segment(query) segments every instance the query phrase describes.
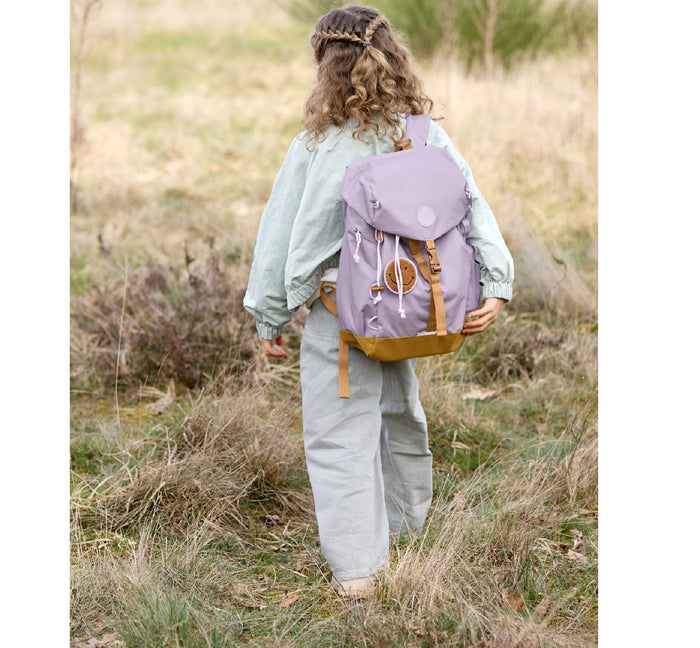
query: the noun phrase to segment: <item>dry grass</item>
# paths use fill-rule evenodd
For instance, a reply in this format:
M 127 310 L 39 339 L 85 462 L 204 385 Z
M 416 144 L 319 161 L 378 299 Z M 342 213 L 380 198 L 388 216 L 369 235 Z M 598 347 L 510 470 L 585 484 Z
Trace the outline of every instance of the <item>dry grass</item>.
M 597 225 L 597 72 L 595 52 L 588 52 L 571 58 L 550 57 L 523 65 L 513 73 L 500 73 L 494 78 L 465 75 L 456 60 L 441 61 L 425 68 L 428 86 L 438 105 L 436 113 L 444 118 L 443 125 L 472 168 L 477 184 L 489 201 L 516 260 L 518 303 L 527 308 L 535 306 L 571 314 L 595 315 L 597 311 L 596 295 Z
M 586 531 L 592 520 L 586 505 L 595 506 L 596 461 L 596 443 L 590 443 L 562 462 L 556 445 L 527 463 L 506 457 L 484 474 L 477 473 L 450 502 L 440 501 L 432 514 L 425 540 L 399 551 L 394 567 L 384 576 L 386 601 L 396 602 L 396 616 L 404 622 L 406 628 L 432 638 L 429 645 L 460 646 L 464 637 L 483 637 L 485 646 L 590 646 L 595 636 L 587 603 L 586 585 L 563 596 L 555 582 L 562 572 L 580 566 L 593 577 L 597 558 L 597 537 L 587 533 L 576 547 L 576 556 L 569 554 L 574 541 L 563 532 L 554 537 L 551 530 L 569 526 L 573 520 Z M 584 512 L 574 515 L 570 512 L 577 507 Z M 579 489 L 586 491 L 587 498 L 580 497 Z M 560 624 L 551 623 L 559 615 Z
M 310 55 L 300 45 L 305 35 L 291 26 L 285 12 L 262 1 L 240 4 L 155 2 L 143 8 L 115 0 L 104 6 L 87 37 L 90 53 L 85 64 L 82 94 L 85 125 L 84 156 L 75 176 L 80 208 L 72 215 L 72 254 L 79 258 L 94 256 L 98 232 L 116 257 L 142 262 L 148 257 L 163 265 L 181 258 L 184 240 L 193 244 L 208 236 L 247 249 L 254 239 L 257 221 L 275 173 L 298 124 L 305 94 L 313 78 Z M 101 281 L 110 273 L 95 262 L 87 274 Z
M 219 397 L 203 397 L 181 424 L 144 432 L 123 433 L 133 441 L 104 454 L 116 467 L 91 478 L 75 478 L 73 528 L 73 616 L 76 634 L 116 629 L 127 645 L 144 646 L 155 636 L 189 637 L 187 645 L 236 645 L 245 638 L 252 645 L 462 646 L 467 644 L 490 646 L 591 646 L 595 636 L 595 577 L 597 561 L 596 501 L 596 442 L 590 402 L 571 413 L 556 437 L 548 426 L 528 442 L 495 449 L 465 478 L 442 483 L 423 536 L 394 545 L 392 565 L 382 575 L 379 596 L 357 608 L 333 597 L 327 586 L 328 573 L 318 550 L 303 462 L 297 394 L 278 400 L 259 388 Z M 430 440 L 440 469 L 438 446 L 448 436 L 438 427 Z M 468 425 L 480 426 L 493 415 L 489 412 L 465 417 Z M 461 399 L 452 399 L 451 407 L 458 410 Z M 271 627 L 279 635 L 270 645 Z M 520 402 L 518 395 L 502 400 Z M 299 598 L 285 605 L 291 594 Z
M 113 429 L 113 446 L 102 451 L 105 464 L 96 476 L 74 473 L 72 610 L 75 635 L 116 630 L 129 646 L 147 646 L 154 637 L 169 637 L 167 645 L 228 646 L 245 640 L 252 645 L 462 646 L 466 640 L 482 646 L 591 646 L 595 642 L 596 513 L 596 437 L 590 402 L 569 414 L 561 431 L 546 423 L 532 439 L 503 448 L 503 439 L 465 479 L 442 483 L 423 536 L 394 546 L 391 567 L 383 574 L 378 598 L 357 608 L 333 597 L 326 586 L 328 574 L 318 550 L 301 447 L 298 393 L 279 399 L 269 394 L 274 384 L 219 396 L 203 396 L 180 422 L 174 417 L 146 430 L 124 411 L 121 433 Z M 460 413 L 460 397 L 443 404 L 442 416 L 477 428 L 494 418 L 492 411 Z M 440 461 L 438 446 L 450 438 L 448 430 L 436 425 L 431 441 L 439 472 L 448 466 Z M 521 403 L 518 393 L 501 397 L 502 402 Z M 292 595 L 299 597 L 292 605 L 284 605 Z M 278 637 L 269 643 L 273 627 Z
M 493 207 L 516 260 L 516 300 L 495 328 L 467 342 L 457 355 L 418 361 L 422 398 L 430 424 L 436 495 L 424 535 L 396 543 L 377 598 L 358 606 L 335 598 L 327 589 L 329 574 L 318 549 L 311 494 L 304 466 L 298 382 L 298 343 L 305 313 L 298 313 L 286 339 L 293 352 L 287 364 L 268 363 L 255 345 L 254 331 L 240 306 L 259 216 L 290 138 L 298 131 L 302 104 L 314 75 L 306 27 L 289 20 L 283 4 L 112 0 L 105 4 L 87 31 L 81 93 L 84 140 L 74 177 L 76 205 L 71 217 L 72 357 L 74 400 L 71 436 L 72 635 L 75 639 L 115 632 L 126 646 L 452 646 L 593 646 L 596 641 L 597 586 L 596 303 L 596 52 L 542 59 L 490 79 L 464 75 L 454 61 L 424 62 L 423 71 L 449 134 L 474 170 L 477 183 Z
M 219 398 L 210 396 L 195 405 L 187 416 L 175 425 L 171 423 L 146 432 L 143 445 L 121 445 L 103 453 L 104 458 L 120 466 L 99 482 L 94 477 L 74 475 L 75 529 L 79 534 L 98 527 L 116 533 L 128 527 L 136 528 L 148 521 L 156 523 L 159 529 L 185 534 L 188 529 L 204 523 L 220 533 L 235 533 L 249 528 L 251 511 L 268 507 L 283 515 L 312 512 L 308 496 L 296 491 L 299 469 L 303 467 L 303 452 L 299 441 L 300 416 L 298 400 L 290 396 L 275 403 L 261 386 L 244 388 L 238 382 L 236 391 Z

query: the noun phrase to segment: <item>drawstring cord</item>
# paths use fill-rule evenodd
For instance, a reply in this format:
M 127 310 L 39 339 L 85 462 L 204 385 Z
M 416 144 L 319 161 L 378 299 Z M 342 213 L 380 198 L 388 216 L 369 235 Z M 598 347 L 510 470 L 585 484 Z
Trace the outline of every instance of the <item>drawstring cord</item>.
M 403 281 L 400 264 L 399 253 L 399 236 L 395 234 L 395 246 L 394 265 L 397 282 L 399 302 L 398 312 L 399 312 L 401 318 L 406 318 L 405 310 L 402 305 L 403 285 Z
M 376 285 L 377 287 L 381 286 L 381 273 L 382 265 L 381 252 L 381 248 L 382 238 L 377 230 L 375 230 L 375 236 L 377 240 L 376 252 L 377 254 L 376 281 Z M 381 291 L 377 291 L 376 296 L 373 296 L 373 303 L 376 304 L 380 301 L 382 301 Z
M 355 252 L 353 256 L 353 260 L 358 264 L 360 260 L 359 254 L 359 250 L 361 242 L 361 234 L 359 229 L 356 227 L 354 228 L 356 240 L 356 245 Z

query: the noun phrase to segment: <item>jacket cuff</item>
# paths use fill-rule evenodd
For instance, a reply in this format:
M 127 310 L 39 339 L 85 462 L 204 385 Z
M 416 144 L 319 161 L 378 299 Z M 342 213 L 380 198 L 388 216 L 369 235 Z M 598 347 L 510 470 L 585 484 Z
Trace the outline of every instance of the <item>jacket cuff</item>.
M 259 337 L 263 339 L 270 340 L 274 340 L 282 334 L 283 327 L 274 327 L 265 323 L 260 321 L 256 321 L 256 327 Z
M 509 301 L 512 299 L 512 283 L 505 283 L 487 282 L 483 284 L 482 291 L 482 299 L 491 298 L 500 298 Z

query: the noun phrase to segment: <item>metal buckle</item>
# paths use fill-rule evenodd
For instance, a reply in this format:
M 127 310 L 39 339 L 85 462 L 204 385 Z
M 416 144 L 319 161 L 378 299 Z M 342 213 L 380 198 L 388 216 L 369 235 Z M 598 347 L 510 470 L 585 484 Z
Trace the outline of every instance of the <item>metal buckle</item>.
M 431 241 L 426 241 L 426 252 L 428 257 L 429 265 L 431 273 L 436 274 L 441 272 L 441 266 L 440 266 L 436 248 L 434 243 L 431 239 Z

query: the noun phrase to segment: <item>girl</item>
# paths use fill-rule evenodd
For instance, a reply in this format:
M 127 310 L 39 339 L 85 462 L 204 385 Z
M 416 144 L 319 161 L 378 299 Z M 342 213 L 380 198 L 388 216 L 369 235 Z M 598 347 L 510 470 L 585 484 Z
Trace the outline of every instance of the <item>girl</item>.
M 318 81 L 306 104 L 303 120 L 306 130 L 294 138 L 273 187 L 261 219 L 244 307 L 254 316 L 264 353 L 272 357 L 285 357 L 280 334 L 294 311 L 304 303 L 310 308 L 300 352 L 304 447 L 317 517 L 321 549 L 331 569 L 336 589 L 343 595 L 364 596 L 374 590 L 374 577 L 387 563 L 390 534 L 421 532 L 432 498 L 432 458 L 428 445 L 426 418 L 419 399 L 413 360 L 386 362 L 371 359 L 355 348 L 349 349 L 351 399 L 338 399 L 338 319 L 318 299 L 320 281 L 335 281 L 343 232 L 340 186 L 347 165 L 357 158 L 388 153 L 405 144 L 405 114 L 425 114 L 432 108 L 432 101 L 424 94 L 408 51 L 396 40 L 384 15 L 371 7 L 349 6 L 333 10 L 319 19 L 311 39 L 318 68 Z M 489 206 L 474 184 L 471 170 L 440 126 L 431 121 L 427 142 L 444 148 L 460 167 L 473 193 L 468 239 L 481 266 L 483 306 L 470 313 L 462 332 L 466 336 L 481 332 L 495 322 L 503 303 L 512 297 L 513 263 Z

